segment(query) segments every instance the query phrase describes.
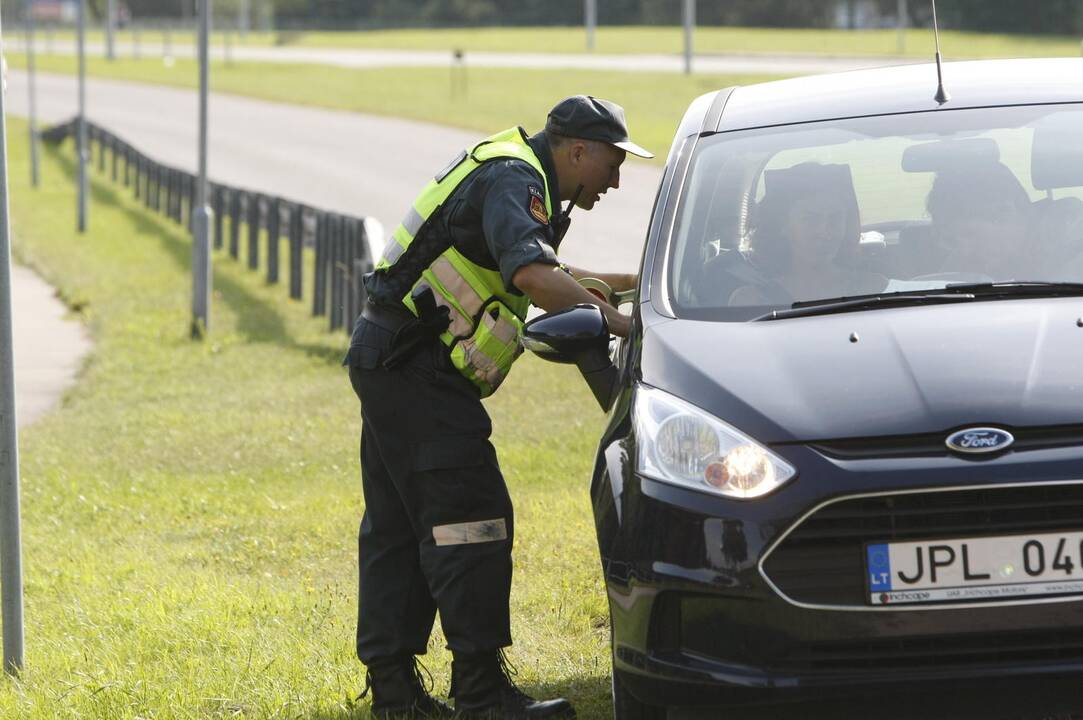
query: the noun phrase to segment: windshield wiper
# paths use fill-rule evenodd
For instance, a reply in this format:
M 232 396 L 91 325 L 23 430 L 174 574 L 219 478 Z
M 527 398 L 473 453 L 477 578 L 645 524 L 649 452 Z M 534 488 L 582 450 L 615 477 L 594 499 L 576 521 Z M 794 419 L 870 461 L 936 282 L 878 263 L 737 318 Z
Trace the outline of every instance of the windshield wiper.
M 956 292 L 971 293 L 979 297 L 1000 296 L 1068 296 L 1083 295 L 1083 283 L 1035 281 L 1003 281 L 999 282 L 950 284 L 935 292 L 952 293 Z
M 951 284 L 942 288 L 925 289 L 799 302 L 795 303 L 788 309 L 772 311 L 754 319 L 755 321 L 780 319 L 838 313 L 856 310 L 866 310 L 905 304 L 931 304 L 970 301 L 977 299 L 1020 297 L 1055 297 L 1083 295 L 1083 283 L 1032 281 L 1004 281 L 998 282 Z
M 830 314 L 859 310 L 868 310 L 897 305 L 913 305 L 970 301 L 976 298 L 975 294 L 923 290 L 898 293 L 872 295 L 796 303 L 789 309 L 775 310 L 753 319 L 755 321 L 761 321 Z

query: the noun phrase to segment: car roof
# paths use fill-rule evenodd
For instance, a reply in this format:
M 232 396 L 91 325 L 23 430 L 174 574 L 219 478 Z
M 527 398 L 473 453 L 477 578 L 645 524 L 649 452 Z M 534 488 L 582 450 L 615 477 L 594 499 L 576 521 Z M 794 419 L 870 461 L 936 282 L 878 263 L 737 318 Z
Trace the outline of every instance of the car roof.
M 694 103 L 689 114 L 700 114 L 699 131 L 723 131 L 851 117 L 981 107 L 1072 102 L 1083 102 L 1083 58 L 988 60 L 943 63 L 943 78 L 951 99 L 941 107 L 936 101 L 937 71 L 934 63 L 897 66 L 803 77 L 721 90 Z

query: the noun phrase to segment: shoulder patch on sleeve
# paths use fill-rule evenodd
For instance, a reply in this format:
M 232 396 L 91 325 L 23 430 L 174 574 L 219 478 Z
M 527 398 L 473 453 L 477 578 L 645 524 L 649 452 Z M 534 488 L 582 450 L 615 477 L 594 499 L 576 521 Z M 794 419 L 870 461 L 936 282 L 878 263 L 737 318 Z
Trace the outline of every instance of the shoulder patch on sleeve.
M 529 200 L 529 211 L 532 217 L 540 223 L 548 225 L 549 217 L 542 199 L 531 193 Z
M 534 185 L 528 185 L 528 191 L 531 195 L 540 199 L 544 201 L 544 196 L 541 190 L 538 186 Z

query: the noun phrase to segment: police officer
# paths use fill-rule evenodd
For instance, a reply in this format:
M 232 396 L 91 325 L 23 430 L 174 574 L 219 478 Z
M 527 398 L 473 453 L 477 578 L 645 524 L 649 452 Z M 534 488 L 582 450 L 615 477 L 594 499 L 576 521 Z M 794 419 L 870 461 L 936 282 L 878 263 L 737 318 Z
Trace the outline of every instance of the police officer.
M 395 231 L 373 273 L 364 278 L 369 300 L 356 324 L 346 362 L 353 387 L 362 404 L 361 464 L 365 509 L 359 533 L 359 611 L 356 653 L 368 668 L 366 692 L 371 689 L 373 714 L 378 717 L 452 717 L 451 707 L 429 695 L 414 657 L 425 653 L 437 610 L 453 657 L 451 692 L 459 718 L 536 718 L 575 717 L 567 700 L 536 701 L 519 690 L 510 679 L 502 649 L 511 644 L 509 606 L 513 528 L 512 505 L 490 440 L 491 422 L 480 400 L 497 389 L 521 350 L 518 339 L 530 303 L 550 312 L 583 302 L 602 305 L 612 332 L 624 337 L 630 320 L 586 291 L 575 279 L 588 275 L 605 280 L 617 291 L 633 288 L 636 276 L 581 271 L 561 265 L 556 253 L 569 221 L 561 201 L 589 211 L 608 189 L 619 187 L 620 167 L 628 152 L 645 158 L 653 155 L 630 141 L 621 106 L 589 96 L 574 96 L 553 107 L 543 131 L 530 137 L 520 127 L 501 132 L 460 153 L 427 184 Z

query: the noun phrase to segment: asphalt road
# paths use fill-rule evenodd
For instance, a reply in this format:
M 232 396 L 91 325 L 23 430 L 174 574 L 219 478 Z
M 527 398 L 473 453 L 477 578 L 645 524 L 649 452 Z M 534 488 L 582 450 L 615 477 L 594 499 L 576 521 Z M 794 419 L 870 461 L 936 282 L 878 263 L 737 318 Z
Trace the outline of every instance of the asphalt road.
M 228 56 L 234 61 L 247 61 L 316 64 L 353 68 L 403 67 L 447 67 L 452 61 L 451 51 L 288 47 L 260 47 L 232 46 Z M 827 73 L 916 62 L 927 62 L 930 58 L 884 57 L 837 57 L 814 55 L 711 54 L 694 56 L 693 67 L 696 73 L 799 74 Z M 465 53 L 465 63 L 477 67 L 492 67 L 673 72 L 684 72 L 683 56 L 676 54 L 604 54 L 516 53 L 479 51 Z M 114 51 L 121 57 L 170 55 L 177 58 L 195 58 L 195 46 L 175 43 L 165 46 L 158 35 L 147 33 L 149 42 L 141 42 L 137 51 L 131 42 L 116 42 Z M 72 55 L 77 50 L 73 42 L 55 41 L 50 45 L 39 39 L 35 46 L 41 51 Z M 226 57 L 226 47 L 220 38 L 215 38 L 211 56 L 221 59 Z M 105 56 L 102 43 L 86 43 L 87 53 L 94 56 Z M 17 37 L 5 41 L 12 51 L 24 51 L 24 41 Z
M 209 111 L 210 122 L 209 175 L 214 180 L 282 196 L 334 211 L 375 217 L 390 231 L 404 215 L 420 188 L 462 148 L 476 141 L 481 135 L 436 124 L 260 101 L 222 94 L 212 94 Z M 153 158 L 195 172 L 197 159 L 197 95 L 194 91 L 90 78 L 87 87 L 87 118 L 113 131 Z M 620 191 L 612 191 L 589 213 L 577 210 L 561 254 L 566 262 L 591 269 L 626 272 L 638 269 L 644 237 L 660 175 L 660 168 L 631 158 L 625 163 Z M 38 114 L 40 127 L 71 118 L 76 112 L 76 78 L 38 73 Z M 7 112 L 20 116 L 28 112 L 26 73 L 11 70 L 6 98 Z M 537 129 L 543 118 L 523 118 L 529 132 Z M 669 148 L 655 148 L 655 153 L 665 153 Z

